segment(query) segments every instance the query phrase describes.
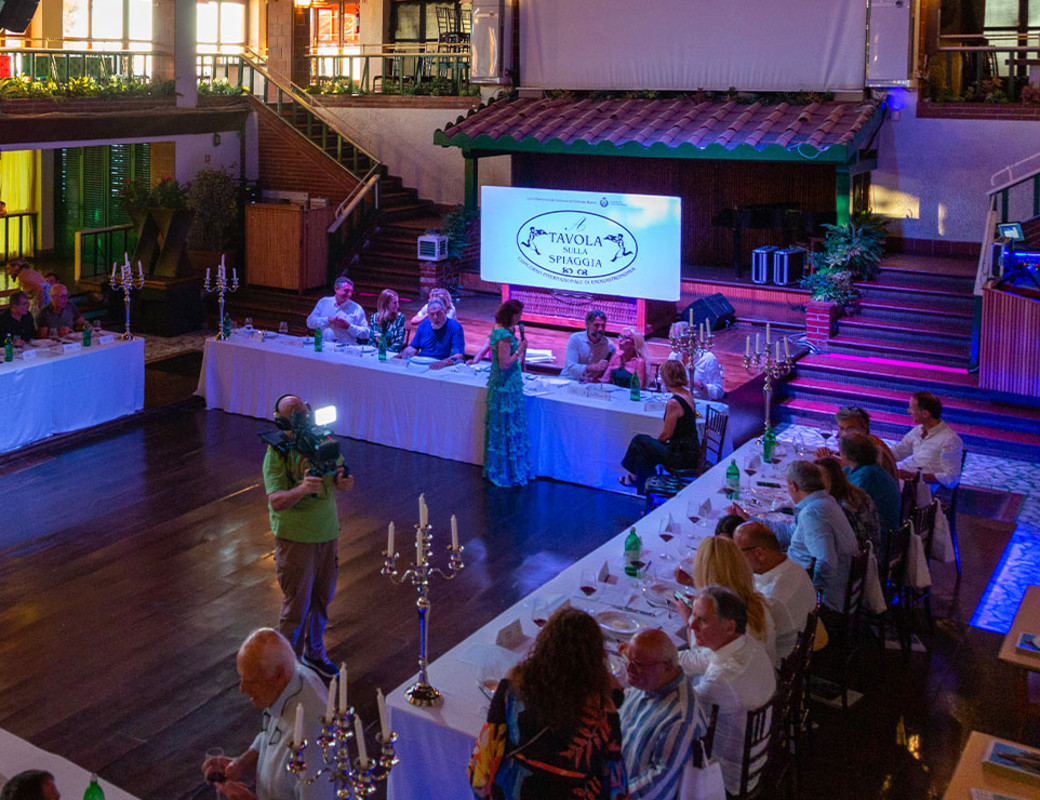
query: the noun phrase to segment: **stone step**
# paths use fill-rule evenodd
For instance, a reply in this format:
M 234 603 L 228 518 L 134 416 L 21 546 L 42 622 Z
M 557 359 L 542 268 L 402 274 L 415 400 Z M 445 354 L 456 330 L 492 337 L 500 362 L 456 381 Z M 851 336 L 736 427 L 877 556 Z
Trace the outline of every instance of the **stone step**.
M 969 319 L 959 324 L 929 320 L 902 321 L 898 320 L 880 320 L 857 316 L 845 316 L 837 321 L 838 329 L 841 335 L 847 335 L 862 339 L 895 344 L 905 343 L 915 345 L 925 344 L 938 345 L 948 344 L 969 347 L 971 336 L 971 323 Z
M 908 360 L 954 367 L 968 367 L 970 353 L 967 346 L 948 346 L 917 342 L 886 342 L 858 337 L 846 334 L 840 334 L 828 340 L 828 349 L 833 352 L 859 355 L 876 356 L 901 360 Z
M 973 315 L 970 311 L 919 306 L 908 306 L 904 304 L 893 302 L 873 301 L 860 299 L 857 303 L 860 317 L 868 319 L 900 321 L 898 322 L 917 320 L 929 325 L 933 322 L 966 322 L 970 329 Z

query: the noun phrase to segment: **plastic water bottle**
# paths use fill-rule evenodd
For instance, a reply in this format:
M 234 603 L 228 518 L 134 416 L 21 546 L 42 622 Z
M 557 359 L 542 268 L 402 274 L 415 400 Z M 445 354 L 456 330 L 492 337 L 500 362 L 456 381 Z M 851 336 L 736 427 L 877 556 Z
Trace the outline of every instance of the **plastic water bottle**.
M 8 334 L 5 339 L 4 344 L 4 362 L 12 362 L 14 358 L 13 338 L 11 334 Z
M 624 570 L 626 574 L 631 577 L 637 577 L 642 563 L 642 542 L 636 531 L 635 527 L 632 527 L 624 543 L 624 555 L 625 563 Z
M 641 399 L 641 391 L 640 382 L 637 374 L 633 373 L 630 379 L 630 400 L 637 402 Z
M 91 777 L 90 782 L 83 796 L 83 800 L 104 800 L 105 796 L 103 791 L 98 782 L 98 778 L 96 774 L 92 774 Z
M 315 331 L 314 340 L 314 352 L 321 353 L 323 349 L 323 329 L 319 328 Z

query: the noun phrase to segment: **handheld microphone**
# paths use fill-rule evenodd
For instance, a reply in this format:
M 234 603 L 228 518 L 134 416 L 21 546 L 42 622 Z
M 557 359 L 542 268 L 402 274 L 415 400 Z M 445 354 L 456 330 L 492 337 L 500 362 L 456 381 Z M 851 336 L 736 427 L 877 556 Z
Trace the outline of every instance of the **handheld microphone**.
M 519 332 L 521 340 L 526 340 L 524 324 L 522 322 L 520 323 L 519 324 Z

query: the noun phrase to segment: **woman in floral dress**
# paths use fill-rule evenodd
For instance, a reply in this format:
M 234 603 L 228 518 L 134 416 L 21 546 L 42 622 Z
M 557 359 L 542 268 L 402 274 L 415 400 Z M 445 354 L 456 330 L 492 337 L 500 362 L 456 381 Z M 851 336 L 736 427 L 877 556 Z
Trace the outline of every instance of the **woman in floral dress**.
M 521 366 L 528 342 L 523 337 L 518 341 L 514 332 L 522 316 L 523 304 L 515 299 L 502 304 L 495 313 L 495 326 L 489 338 L 492 362 L 487 388 L 485 422 L 484 477 L 499 487 L 525 486 L 534 476 L 529 454 L 530 450 Z

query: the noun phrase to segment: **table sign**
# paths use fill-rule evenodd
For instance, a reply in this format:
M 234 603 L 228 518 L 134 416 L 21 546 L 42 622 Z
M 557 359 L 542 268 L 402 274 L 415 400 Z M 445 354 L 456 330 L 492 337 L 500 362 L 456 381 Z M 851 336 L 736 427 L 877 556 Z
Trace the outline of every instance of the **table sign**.
M 112 344 L 115 340 L 114 334 L 108 333 L 98 335 L 95 340 L 97 345 L 105 345 Z
M 35 359 L 37 355 L 37 350 L 30 348 L 25 348 L 20 355 L 20 359 L 27 361 Z
M 501 647 L 512 650 L 524 641 L 526 637 L 523 631 L 520 621 L 517 619 L 509 623 L 500 630 L 496 637 L 496 644 Z
M 60 352 L 64 354 L 73 353 L 82 349 L 81 343 L 63 343 L 59 345 Z

